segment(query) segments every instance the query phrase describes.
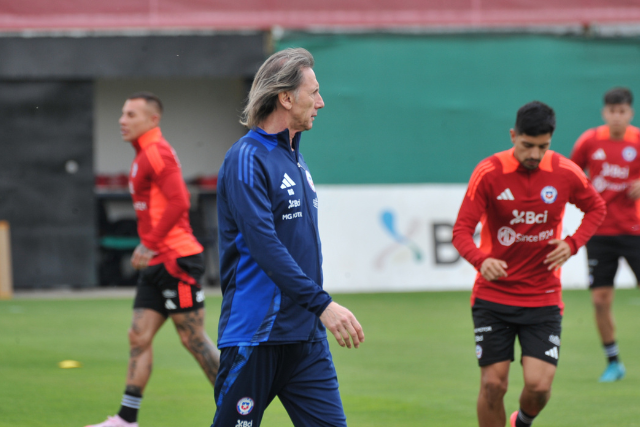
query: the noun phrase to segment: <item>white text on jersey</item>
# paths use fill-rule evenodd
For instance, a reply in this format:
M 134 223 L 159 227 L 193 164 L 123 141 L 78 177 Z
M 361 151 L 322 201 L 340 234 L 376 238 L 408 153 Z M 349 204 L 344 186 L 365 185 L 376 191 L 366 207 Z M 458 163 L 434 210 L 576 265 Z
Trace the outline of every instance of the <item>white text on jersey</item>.
M 544 213 L 538 214 L 532 211 L 523 211 L 513 210 L 512 213 L 514 217 L 510 222 L 511 225 L 522 223 L 531 224 L 541 224 L 547 222 L 548 211 L 545 209 Z

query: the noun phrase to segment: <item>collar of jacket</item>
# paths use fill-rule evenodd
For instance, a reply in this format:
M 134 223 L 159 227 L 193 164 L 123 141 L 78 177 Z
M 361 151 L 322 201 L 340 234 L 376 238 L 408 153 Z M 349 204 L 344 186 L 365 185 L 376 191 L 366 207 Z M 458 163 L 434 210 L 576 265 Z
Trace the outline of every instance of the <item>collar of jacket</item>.
M 279 145 L 288 150 L 290 150 L 290 137 L 289 130 L 285 129 L 279 133 L 271 134 L 267 133 L 262 129 L 257 127 L 251 130 L 257 133 L 263 137 L 266 141 L 271 143 L 275 145 Z M 301 132 L 299 132 L 294 135 L 293 142 L 293 148 L 297 155 L 299 148 L 300 140 L 301 136 Z
M 161 131 L 159 127 L 155 127 L 144 133 L 135 140 L 131 142 L 137 154 L 151 144 L 158 142 L 162 140 L 162 135 Z

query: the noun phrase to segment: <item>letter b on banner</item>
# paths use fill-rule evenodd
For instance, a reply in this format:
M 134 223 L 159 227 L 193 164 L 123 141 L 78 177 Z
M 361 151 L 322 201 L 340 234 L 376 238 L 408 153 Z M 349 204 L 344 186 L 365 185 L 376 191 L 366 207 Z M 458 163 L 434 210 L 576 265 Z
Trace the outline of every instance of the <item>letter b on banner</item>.
M 436 265 L 447 265 L 456 263 L 460 258 L 459 254 L 452 243 L 452 235 L 453 225 L 448 223 L 432 223 L 434 250 L 434 257 Z

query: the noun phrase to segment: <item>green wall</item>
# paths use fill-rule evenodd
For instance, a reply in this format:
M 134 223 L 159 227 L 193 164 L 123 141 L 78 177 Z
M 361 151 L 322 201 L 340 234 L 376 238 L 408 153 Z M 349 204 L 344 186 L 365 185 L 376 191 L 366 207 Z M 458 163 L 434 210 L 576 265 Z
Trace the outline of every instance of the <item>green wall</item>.
M 602 39 L 537 35 L 483 34 L 437 36 L 431 35 L 328 35 L 292 34 L 278 42 L 277 49 L 301 46 L 311 51 L 316 61 L 315 70 L 326 105 L 316 119 L 313 130 L 304 135 L 302 151 L 312 170 L 315 182 L 322 184 L 339 184 L 451 182 L 466 182 L 474 166 L 483 158 L 511 146 L 508 131 L 513 125 L 517 108 L 532 100 L 545 101 L 556 110 L 558 125 L 551 147 L 568 156 L 575 139 L 587 128 L 601 124 L 600 112 L 603 93 L 614 85 L 628 86 L 640 97 L 640 38 Z

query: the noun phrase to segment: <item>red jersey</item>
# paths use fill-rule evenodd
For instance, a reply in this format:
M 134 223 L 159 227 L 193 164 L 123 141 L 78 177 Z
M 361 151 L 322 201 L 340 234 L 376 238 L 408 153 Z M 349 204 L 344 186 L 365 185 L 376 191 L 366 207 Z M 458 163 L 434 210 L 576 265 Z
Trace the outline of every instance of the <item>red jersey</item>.
M 604 125 L 584 132 L 577 141 L 572 152 L 571 159 L 589 174 L 594 187 L 601 195 L 607 206 L 607 215 L 604 221 L 597 231 L 596 235 L 640 235 L 640 226 L 639 203 L 631 199 L 627 193 L 632 182 L 640 178 L 640 129 L 632 126 L 627 127 L 623 140 L 610 140 L 609 127 Z
M 593 234 L 604 218 L 606 211 L 604 202 L 589 182 L 582 170 L 575 163 L 548 149 L 538 167 L 532 171 L 524 168 L 514 156 L 512 149 L 494 155 L 479 163 L 472 175 L 453 230 L 453 243 L 459 253 L 479 271 L 484 260 L 490 257 L 506 261 L 508 276 L 494 281 L 487 281 L 478 272 L 472 294 L 472 305 L 476 298 L 511 306 L 536 307 L 562 304 L 561 295 L 560 270 L 548 271 L 548 265 L 543 263 L 546 257 L 557 246 L 548 244 L 551 239 L 561 239 L 562 222 L 566 203 L 572 203 L 585 213 L 582 223 L 574 235 L 565 239 L 574 254 Z M 475 246 L 473 235 L 479 221 L 482 225 L 480 247 Z
M 132 143 L 136 151 L 136 156 L 132 164 L 129 177 L 129 187 L 138 221 L 138 234 L 144 246 L 158 253 L 148 265 L 170 262 L 178 258 L 200 253 L 204 250 L 193 235 L 188 216 L 190 205 L 189 194 L 181 174 L 181 168 L 174 150 L 162 136 L 160 128 L 156 127 L 145 133 Z

